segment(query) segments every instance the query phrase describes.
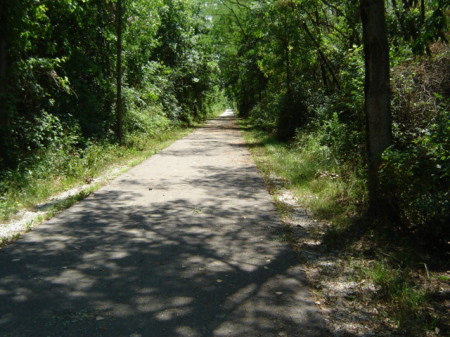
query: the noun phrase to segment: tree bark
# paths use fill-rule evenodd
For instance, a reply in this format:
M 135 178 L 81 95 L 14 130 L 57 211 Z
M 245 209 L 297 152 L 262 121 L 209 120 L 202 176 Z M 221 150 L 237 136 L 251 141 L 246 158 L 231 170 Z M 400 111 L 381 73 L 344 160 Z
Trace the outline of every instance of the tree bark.
M 425 19 L 425 1 L 423 0 L 421 0 L 420 5 L 420 26 L 422 27 L 424 25 Z
M 116 92 L 116 136 L 118 140 L 121 145 L 123 142 L 123 113 L 122 90 L 122 29 L 123 24 L 122 19 L 123 13 L 122 0 L 118 0 L 117 3 L 117 50 L 117 70 L 116 79 L 117 85 Z
M 7 49 L 8 45 L 7 40 L 8 34 L 7 30 L 8 24 L 8 16 L 9 12 L 7 6 L 8 6 L 7 2 L 2 1 L 0 5 L 0 17 L 3 27 L 0 28 L 0 162 L 1 166 L 8 164 L 8 154 L 7 147 L 10 136 L 10 121 L 8 107 L 7 80 L 8 60 L 7 56 L 8 54 Z
M 390 107 L 389 56 L 389 50 L 385 18 L 385 13 L 384 0 L 360 0 L 361 14 L 363 29 L 364 52 L 365 58 L 365 103 L 368 173 L 369 211 L 380 215 L 389 213 L 389 208 L 383 192 L 380 187 L 379 170 L 381 162 L 381 156 L 384 150 L 392 144 L 391 118 Z
M 399 8 L 398 8 L 396 0 L 391 0 L 392 4 L 393 10 L 396 16 L 400 26 L 401 32 L 403 34 L 403 38 L 407 41 L 410 40 L 410 36 L 408 34 L 407 30 L 405 26 L 403 15 L 401 13 Z

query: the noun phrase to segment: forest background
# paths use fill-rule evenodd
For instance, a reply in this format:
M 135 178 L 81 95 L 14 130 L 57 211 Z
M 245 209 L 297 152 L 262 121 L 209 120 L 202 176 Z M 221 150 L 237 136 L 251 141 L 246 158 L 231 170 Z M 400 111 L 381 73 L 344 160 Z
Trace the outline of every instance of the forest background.
M 0 218 L 10 219 L 17 211 L 45 199 L 57 191 L 90 179 L 103 168 L 134 151 L 144 151 L 148 144 L 179 128 L 195 124 L 231 104 L 253 132 L 253 137 L 273 152 L 275 170 L 301 195 L 304 205 L 317 217 L 334 223 L 329 232 L 340 238 L 356 228 L 356 232 L 369 232 L 373 241 L 388 243 L 391 251 L 405 246 L 425 253 L 418 258 L 439 269 L 448 270 L 442 263 L 448 255 L 450 212 L 450 126 L 449 121 L 450 61 L 448 25 L 449 3 L 443 0 L 364 0 L 360 1 L 324 0 L 224 0 L 210 1 L 188 0 L 17 0 L 0 3 Z M 389 144 L 383 150 L 375 168 L 377 179 L 377 198 L 382 200 L 383 208 L 371 213 L 369 193 L 370 147 L 365 100 L 367 92 L 367 56 L 361 6 L 384 5 L 382 21 L 386 23 L 390 78 Z M 411 266 L 411 254 L 398 263 L 398 254 L 378 265 L 389 274 L 394 270 L 398 282 Z M 431 329 L 441 323 L 431 318 L 425 320 L 421 329 Z M 405 329 L 410 322 L 406 319 L 400 326 Z

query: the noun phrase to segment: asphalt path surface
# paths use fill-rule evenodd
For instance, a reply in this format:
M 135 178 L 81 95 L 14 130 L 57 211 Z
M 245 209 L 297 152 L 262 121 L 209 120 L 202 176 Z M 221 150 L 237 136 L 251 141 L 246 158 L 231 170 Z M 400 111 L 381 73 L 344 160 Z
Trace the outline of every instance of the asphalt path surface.
M 282 238 L 281 223 L 270 197 L 244 143 L 232 114 L 228 111 L 220 117 L 211 120 L 204 126 L 120 176 L 111 183 L 0 251 L 0 336 L 115 336 L 134 337 L 157 336 L 328 336 L 321 316 L 308 291 L 304 274 L 294 253 Z

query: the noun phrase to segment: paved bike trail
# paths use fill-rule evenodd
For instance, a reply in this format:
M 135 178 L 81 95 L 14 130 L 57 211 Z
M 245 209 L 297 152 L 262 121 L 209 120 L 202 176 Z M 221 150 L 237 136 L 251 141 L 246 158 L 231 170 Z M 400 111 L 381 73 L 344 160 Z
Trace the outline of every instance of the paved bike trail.
M 294 253 L 282 239 L 280 220 L 258 172 L 250 157 L 233 116 L 229 113 L 209 121 L 206 125 L 125 173 L 87 198 L 27 234 L 21 239 L 0 251 L 0 336 L 128 336 L 132 337 L 159 336 L 169 337 L 174 336 L 328 336 L 321 316 L 308 291 L 304 274 Z

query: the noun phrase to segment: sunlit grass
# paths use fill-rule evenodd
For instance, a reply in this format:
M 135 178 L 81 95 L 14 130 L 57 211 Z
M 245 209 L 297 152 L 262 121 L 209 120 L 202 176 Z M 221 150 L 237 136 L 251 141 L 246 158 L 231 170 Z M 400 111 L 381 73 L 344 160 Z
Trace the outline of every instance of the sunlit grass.
M 130 142 L 122 146 L 115 144 L 93 144 L 81 152 L 68 153 L 64 152 L 56 153 L 51 150 L 41 154 L 35 161 L 29 164 L 26 169 L 6 172 L 0 182 L 0 221 L 7 221 L 20 210 L 31 208 L 54 195 L 74 187 L 90 183 L 92 179 L 116 168 L 120 171 L 138 164 L 150 156 L 166 147 L 176 140 L 190 133 L 193 128 L 179 128 L 171 129 L 161 133 L 156 137 L 140 137 L 138 143 Z M 63 208 L 69 206 L 74 202 L 68 202 Z
M 249 128 L 245 121 L 241 121 L 242 125 L 247 127 L 243 134 L 255 159 L 257 165 L 261 172 L 266 176 L 274 175 L 287 180 L 290 188 L 299 200 L 300 204 L 313 213 L 315 217 L 327 220 L 337 224 L 343 224 L 348 223 L 350 218 L 360 209 L 366 198 L 365 183 L 357 170 L 344 163 L 339 163 L 327 147 L 319 144 L 311 135 L 289 145 L 279 142 L 265 132 Z

